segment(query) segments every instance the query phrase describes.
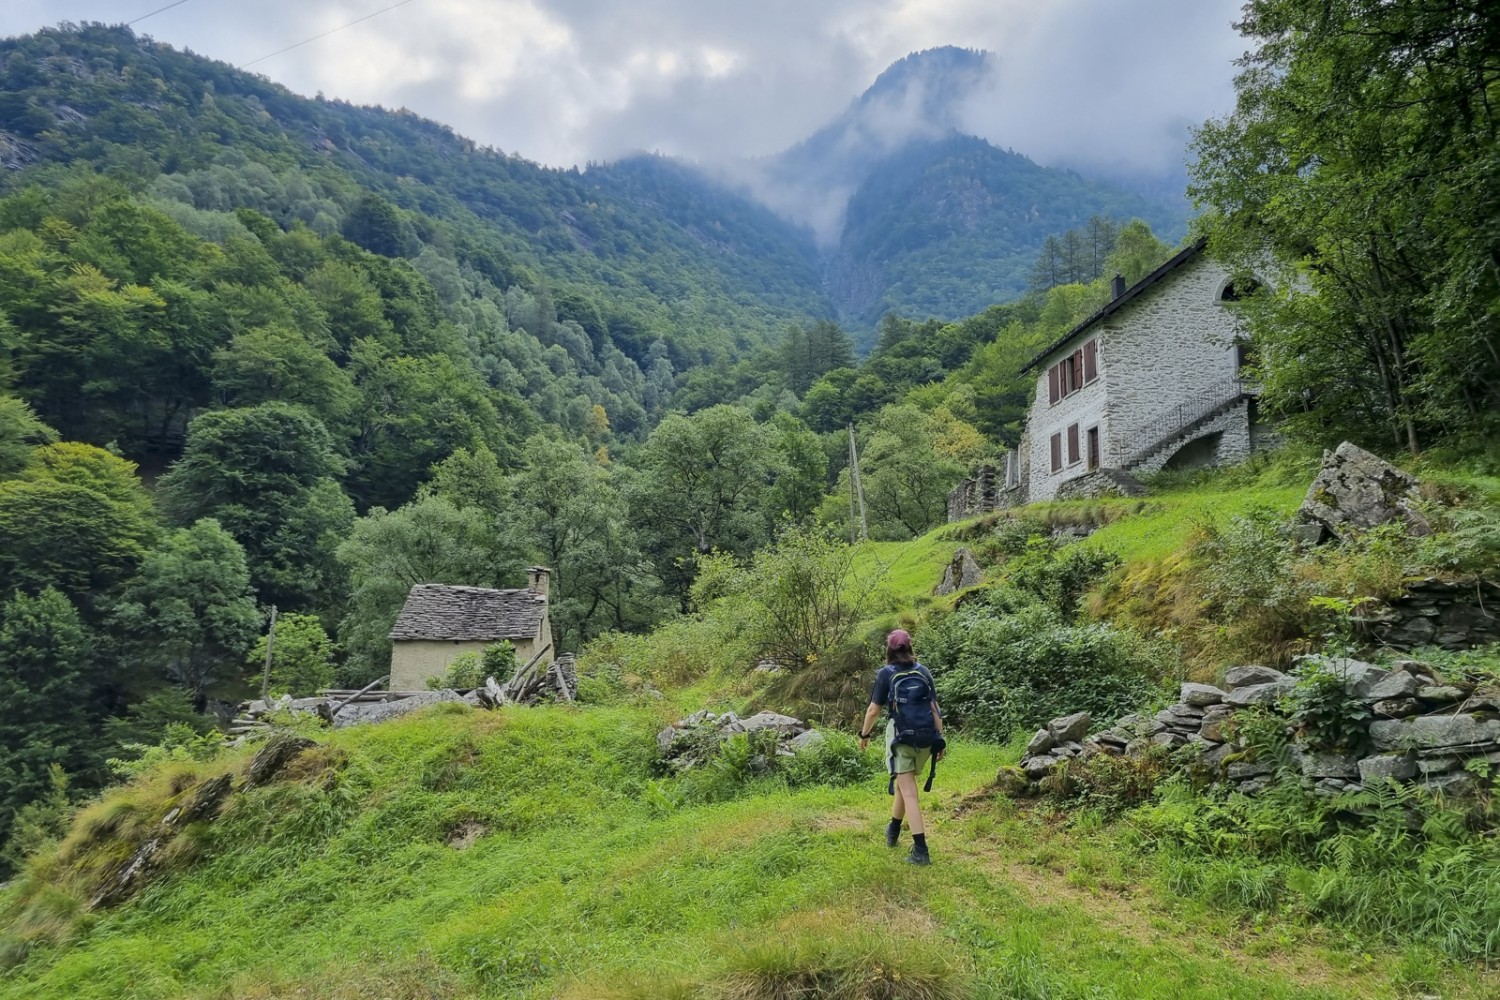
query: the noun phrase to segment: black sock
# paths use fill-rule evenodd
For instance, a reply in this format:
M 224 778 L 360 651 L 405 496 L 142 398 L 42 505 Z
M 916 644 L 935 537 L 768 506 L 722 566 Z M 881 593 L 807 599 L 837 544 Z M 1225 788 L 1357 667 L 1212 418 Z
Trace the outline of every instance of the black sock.
M 902 819 L 892 817 L 889 822 L 888 827 L 892 832 L 899 833 L 902 823 Z
M 913 834 L 914 848 L 920 850 L 925 851 L 927 847 L 925 838 L 925 834 Z

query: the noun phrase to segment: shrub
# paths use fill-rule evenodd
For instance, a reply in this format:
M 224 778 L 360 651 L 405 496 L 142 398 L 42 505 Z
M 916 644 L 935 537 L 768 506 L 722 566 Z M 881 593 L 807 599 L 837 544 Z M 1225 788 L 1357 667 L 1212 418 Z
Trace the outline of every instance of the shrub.
M 1077 546 L 1060 547 L 1056 541 L 1040 536 L 1033 536 L 1027 541 L 1024 551 L 1007 565 L 1007 578 L 1010 585 L 1068 616 L 1076 613 L 1083 597 L 1091 587 L 1120 562 L 1118 556 L 1104 550 Z
M 1301 732 L 1305 743 L 1313 749 L 1332 751 L 1358 751 L 1368 741 L 1367 731 L 1372 712 L 1362 699 L 1350 693 L 1343 677 L 1333 671 L 1325 661 L 1315 659 L 1306 661 L 1297 684 L 1285 701 L 1293 728 Z
M 984 600 L 971 601 L 953 614 L 922 630 L 917 640 L 924 662 L 933 670 L 944 710 L 949 719 L 980 738 L 1003 741 L 1017 729 L 1036 726 L 1055 716 L 1085 710 L 1101 719 L 1113 717 L 1149 699 L 1166 662 L 1166 649 L 1135 634 L 1098 623 L 1069 624 L 1056 609 L 997 588 Z
M 1460 575 L 1495 577 L 1500 574 L 1500 509 L 1492 505 L 1477 505 L 1430 512 L 1436 532 L 1418 542 L 1414 553 L 1422 566 Z
M 294 697 L 311 696 L 333 684 L 335 676 L 333 661 L 335 649 L 318 616 L 286 613 L 276 620 L 270 679 L 270 693 L 274 697 L 289 693 Z M 265 663 L 268 641 L 266 636 L 260 636 L 249 655 L 248 661 L 252 675 L 258 679 Z
M 428 690 L 470 690 L 484 685 L 484 666 L 479 654 L 471 651 L 467 651 L 458 654 L 451 660 L 444 674 L 428 678 L 425 683 Z
M 480 656 L 482 671 L 486 677 L 492 677 L 499 683 L 504 683 L 512 676 L 518 667 L 518 657 L 514 646 L 509 640 L 502 640 L 485 647 Z
M 861 576 L 854 572 L 854 547 L 820 533 L 793 527 L 784 532 L 775 545 L 757 553 L 743 584 L 750 635 L 758 653 L 788 667 L 811 663 L 820 655 L 847 642 L 870 609 L 878 575 Z

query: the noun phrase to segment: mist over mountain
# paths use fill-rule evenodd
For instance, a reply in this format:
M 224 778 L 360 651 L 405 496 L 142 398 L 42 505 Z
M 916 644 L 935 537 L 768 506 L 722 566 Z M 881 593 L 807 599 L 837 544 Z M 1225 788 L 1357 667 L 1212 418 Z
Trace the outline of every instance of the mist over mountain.
M 939 140 L 956 131 L 964 131 L 961 115 L 965 102 L 992 70 L 991 55 L 975 50 L 947 47 L 911 54 L 893 64 L 837 118 L 806 139 L 777 155 L 730 167 L 732 175 L 752 193 L 784 217 L 809 226 L 822 247 L 836 247 L 842 233 L 845 211 L 855 192 L 885 158 L 913 143 Z
M 991 128 L 1001 70 L 996 56 L 982 51 L 949 46 L 910 54 L 890 66 L 834 120 L 776 156 L 701 168 L 701 172 L 761 202 L 786 221 L 808 231 L 819 250 L 824 286 L 842 323 L 867 333 L 885 312 L 952 319 L 1025 294 L 1031 264 L 1046 237 L 1080 225 L 1093 215 L 1145 219 L 1161 237 L 1174 241 L 1184 230 L 1187 215 L 1182 168 L 1156 169 L 1122 153 L 1113 162 L 1096 150 L 1087 150 L 1093 177 L 1066 168 L 1045 166 L 979 136 L 979 128 Z M 1080 154 L 1087 145 L 1087 133 L 1080 129 Z M 638 160 L 630 160 L 633 170 L 650 169 Z

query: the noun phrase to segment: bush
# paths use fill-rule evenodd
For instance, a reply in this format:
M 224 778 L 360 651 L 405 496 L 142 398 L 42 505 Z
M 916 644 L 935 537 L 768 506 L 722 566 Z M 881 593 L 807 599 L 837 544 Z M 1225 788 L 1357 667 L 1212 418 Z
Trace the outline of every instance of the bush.
M 270 693 L 274 698 L 287 693 L 295 697 L 311 696 L 333 684 L 335 677 L 333 661 L 335 648 L 324 629 L 321 620 L 314 615 L 284 614 L 276 620 L 270 679 Z M 249 655 L 248 662 L 252 676 L 258 679 L 265 663 L 268 641 L 266 636 L 260 636 Z
M 479 654 L 471 651 L 467 651 L 458 654 L 450 661 L 444 674 L 428 678 L 425 683 L 427 690 L 471 690 L 484 685 L 484 666 Z
M 481 654 L 481 666 L 485 677 L 492 677 L 499 683 L 503 683 L 510 679 L 518 667 L 518 658 L 514 645 L 507 640 L 502 640 L 485 647 Z
M 1062 547 L 1054 540 L 1040 536 L 1034 536 L 1027 541 L 1024 551 L 1007 565 L 1007 579 L 1011 586 L 1066 615 L 1075 615 L 1086 592 L 1108 572 L 1120 563 L 1118 556 L 1103 550 L 1079 546 Z
M 925 663 L 933 670 L 946 717 L 973 735 L 1002 743 L 1017 729 L 1034 728 L 1055 716 L 1086 710 L 1099 719 L 1110 719 L 1150 699 L 1168 658 L 1166 649 L 1135 634 L 1098 623 L 1070 625 L 1056 609 L 997 588 L 984 600 L 971 601 L 953 614 L 923 629 L 916 639 Z
M 211 759 L 225 747 L 226 739 L 222 732 L 214 729 L 202 734 L 188 723 L 174 722 L 167 725 L 158 744 L 124 743 L 120 749 L 135 756 L 127 758 L 110 758 L 107 762 L 110 769 L 121 778 L 130 779 L 170 762 L 199 762 Z
M 816 532 L 790 527 L 772 547 L 759 551 L 743 582 L 750 637 L 758 653 L 788 667 L 801 666 L 846 643 L 869 612 L 878 576 L 861 577 L 854 573 L 854 547 Z

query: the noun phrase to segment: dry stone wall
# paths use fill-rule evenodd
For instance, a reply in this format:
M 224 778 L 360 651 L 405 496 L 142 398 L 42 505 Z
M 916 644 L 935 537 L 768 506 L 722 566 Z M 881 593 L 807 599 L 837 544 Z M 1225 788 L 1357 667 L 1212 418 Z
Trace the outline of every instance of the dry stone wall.
M 1389 780 L 1416 785 L 1447 796 L 1473 793 L 1489 782 L 1489 770 L 1500 770 L 1500 687 L 1463 678 L 1442 682 L 1427 663 L 1400 660 L 1391 670 L 1349 658 L 1309 658 L 1304 665 L 1332 674 L 1341 682 L 1348 697 L 1367 707 L 1371 718 L 1365 728 L 1346 734 L 1348 750 L 1314 746 L 1288 724 L 1291 762 L 1304 783 L 1320 794 L 1332 794 Z M 1152 715 L 1130 714 L 1093 736 L 1085 736 L 1092 724 L 1086 713 L 1055 719 L 1034 735 L 1020 764 L 1020 774 L 1030 790 L 1074 761 L 1099 755 L 1134 756 L 1173 751 L 1181 766 L 1205 769 L 1214 780 L 1252 795 L 1270 786 L 1279 762 L 1257 757 L 1236 740 L 1235 715 L 1255 705 L 1273 709 L 1298 688 L 1299 678 L 1263 666 L 1240 666 L 1227 671 L 1223 686 L 1183 683 L 1178 702 Z
M 1483 580 L 1458 582 L 1428 578 L 1409 583 L 1406 595 L 1389 603 L 1376 613 L 1364 616 L 1359 625 L 1369 638 L 1387 647 L 1407 651 L 1426 646 L 1436 646 L 1450 650 L 1462 650 L 1500 641 L 1500 585 Z

